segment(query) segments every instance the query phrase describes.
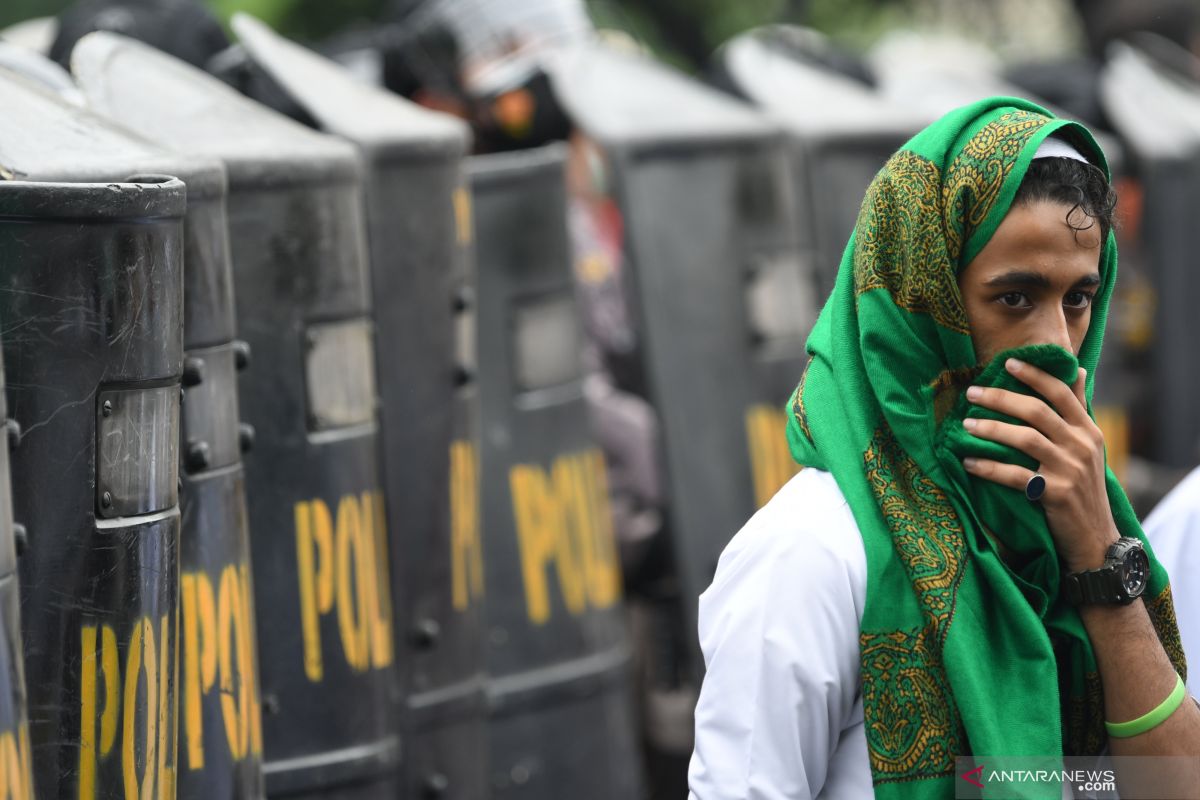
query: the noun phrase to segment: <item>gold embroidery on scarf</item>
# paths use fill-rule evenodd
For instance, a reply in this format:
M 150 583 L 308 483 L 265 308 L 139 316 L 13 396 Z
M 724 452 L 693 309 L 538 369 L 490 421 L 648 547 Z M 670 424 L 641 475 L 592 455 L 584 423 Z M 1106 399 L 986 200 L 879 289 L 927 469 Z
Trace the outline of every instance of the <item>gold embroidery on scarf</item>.
M 865 455 L 866 476 L 891 533 L 894 547 L 913 583 L 923 613 L 936 628 L 938 645 L 944 640 L 950 619 L 966 553 L 962 526 L 944 491 L 926 476 L 902 448 L 888 427 L 883 426 L 876 433 Z
M 934 393 L 933 402 L 935 423 L 939 426 L 953 408 L 954 404 L 965 390 L 978 376 L 983 368 L 979 366 L 948 369 L 942 372 L 930 385 Z
M 802 374 L 795 396 L 792 408 L 792 412 L 796 419 L 803 433 L 810 443 L 813 443 L 813 438 L 809 426 L 807 416 L 804 405 L 803 395 L 807 376 L 813 360 L 810 356 Z
M 1177 673 L 1186 681 L 1187 677 L 1187 666 L 1173 602 L 1173 594 L 1169 583 L 1158 596 L 1145 602 L 1146 608 L 1161 643 Z
M 946 495 L 903 450 L 886 425 L 878 430 L 864 456 L 867 478 L 890 531 L 894 548 L 912 582 L 926 624 L 922 629 L 881 633 L 860 634 L 864 706 L 868 746 L 875 783 L 953 774 L 955 756 L 964 754 L 966 738 L 942 660 L 942 648 L 953 614 L 966 556 L 963 528 Z
M 954 774 L 954 757 L 964 753 L 965 734 L 940 657 L 940 648 L 932 643 L 937 634 L 931 626 L 922 629 L 860 635 L 864 708 L 869 710 L 865 719 L 870 763 L 875 784 Z
M 1106 730 L 1104 726 L 1104 709 L 1103 686 L 1099 673 L 1094 671 L 1084 672 L 1083 696 L 1071 696 L 1067 703 L 1064 737 L 1064 755 L 1099 755 L 1107 740 Z
M 950 263 L 957 265 L 965 242 L 972 231 L 985 220 L 993 208 L 1005 181 L 1011 172 L 1029 138 L 1050 120 L 1043 115 L 1032 111 L 1013 110 L 984 125 L 967 143 L 948 168 L 942 189 L 941 206 L 946 213 L 945 240 Z
M 896 305 L 913 313 L 927 313 L 938 324 L 956 332 L 969 335 L 969 326 L 957 284 L 955 261 L 948 257 L 940 203 L 940 172 L 935 164 L 912 152 L 901 150 L 891 157 L 869 188 L 856 226 L 853 259 L 856 298 L 873 289 L 887 289 Z

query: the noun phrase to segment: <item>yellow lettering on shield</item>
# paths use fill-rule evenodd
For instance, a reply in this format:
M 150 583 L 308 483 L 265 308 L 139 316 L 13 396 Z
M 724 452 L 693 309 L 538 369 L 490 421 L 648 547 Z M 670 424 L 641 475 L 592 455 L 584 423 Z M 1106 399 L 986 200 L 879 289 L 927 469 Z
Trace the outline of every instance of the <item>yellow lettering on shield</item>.
M 561 597 L 568 614 L 581 615 L 589 608 L 602 609 L 613 605 L 620 597 L 620 581 L 603 458 L 596 449 L 556 458 L 548 473 L 538 465 L 518 464 L 510 469 L 510 487 L 529 619 L 535 624 L 544 624 L 551 616 L 550 595 L 547 570 L 552 563 L 555 568 Z

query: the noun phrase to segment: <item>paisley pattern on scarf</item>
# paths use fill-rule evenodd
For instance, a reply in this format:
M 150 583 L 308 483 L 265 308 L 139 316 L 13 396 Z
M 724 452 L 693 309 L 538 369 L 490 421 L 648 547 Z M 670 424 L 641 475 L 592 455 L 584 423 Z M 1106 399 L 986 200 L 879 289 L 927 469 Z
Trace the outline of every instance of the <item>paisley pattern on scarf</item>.
M 887 289 L 896 305 L 914 313 L 927 313 L 941 326 L 969 335 L 969 327 L 942 228 L 940 209 L 940 173 L 933 163 L 912 152 L 901 150 L 891 157 L 872 184 L 862 206 L 856 227 L 854 253 L 854 281 L 856 297 L 874 289 Z
M 1155 598 L 1144 600 L 1148 613 L 1166 653 L 1179 676 L 1187 681 L 1187 664 L 1174 608 L 1172 591 L 1169 583 Z
M 954 611 L 956 590 L 961 579 L 966 550 L 962 526 L 944 491 L 926 476 L 902 448 L 890 430 L 885 426 L 879 429 L 864 456 L 866 475 L 892 536 L 893 546 L 911 580 L 922 613 L 933 628 L 935 645 L 939 645 L 944 639 Z
M 871 712 L 865 715 L 869 757 L 873 780 L 876 784 L 954 774 L 956 756 L 964 754 L 966 738 L 940 655 L 935 627 L 929 626 L 921 629 L 886 633 L 862 633 L 859 638 L 862 663 L 864 709 L 870 706 Z
M 930 385 L 933 392 L 934 416 L 935 424 L 940 425 L 953 408 L 959 397 L 979 375 L 982 370 L 979 366 L 954 369 L 948 369 L 942 372 Z
M 1091 671 L 1083 675 L 1083 694 L 1069 697 L 1064 710 L 1064 755 L 1099 755 L 1107 741 L 1106 730 L 1104 726 L 1104 710 L 1103 687 L 1099 673 Z
M 1050 120 L 1044 115 L 1024 110 L 1014 110 L 1003 114 L 986 124 L 971 138 L 947 169 L 945 182 L 941 189 L 941 200 L 945 219 L 957 222 L 945 225 L 945 242 L 950 262 L 957 264 L 964 244 L 971 234 L 990 214 L 1008 177 L 1030 137 Z
M 801 376 L 800 382 L 798 388 L 794 393 L 794 397 L 792 405 L 792 413 L 805 437 L 812 441 L 812 436 L 808 425 L 806 412 L 805 412 L 803 395 L 804 391 L 805 380 L 812 362 L 812 358 L 810 357 Z
M 867 721 L 867 740 L 874 781 L 880 782 L 953 773 L 955 755 L 962 755 L 965 738 L 946 675 L 941 648 L 954 613 L 956 594 L 965 561 L 965 542 L 961 526 L 946 494 L 925 475 L 901 447 L 886 425 L 878 430 L 864 457 L 866 475 L 891 534 L 895 550 L 910 579 L 926 624 L 922 629 L 861 634 L 864 716 Z

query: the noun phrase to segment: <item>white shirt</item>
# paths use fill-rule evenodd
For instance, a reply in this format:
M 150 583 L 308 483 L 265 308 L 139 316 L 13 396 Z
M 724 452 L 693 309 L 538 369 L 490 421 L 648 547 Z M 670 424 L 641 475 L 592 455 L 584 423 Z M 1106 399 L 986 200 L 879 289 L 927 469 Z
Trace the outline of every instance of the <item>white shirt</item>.
M 861 537 L 847 503 L 830 474 L 810 468 L 799 473 L 743 527 L 723 552 L 712 584 L 699 600 L 699 634 L 707 671 L 696 710 L 696 741 L 689 771 L 690 800 L 789 800 L 874 798 L 863 722 L 858 641 L 868 570 Z
M 689 767 L 689 800 L 870 800 L 874 798 L 865 734 L 861 690 L 859 636 L 867 583 L 866 556 L 857 524 L 832 474 L 807 467 L 788 482 L 733 538 L 720 557 L 714 580 L 699 600 L 699 634 L 707 671 L 695 713 L 695 747 Z M 1069 783 L 1063 783 L 1063 798 L 1076 797 Z M 1200 537 L 1200 513 L 1194 514 L 1196 532 Z M 1199 538 L 1191 556 L 1200 560 Z
M 1200 469 L 1196 469 L 1165 497 L 1144 522 L 1143 528 L 1153 551 L 1170 576 L 1174 605 L 1183 646 L 1189 667 L 1187 685 L 1192 694 L 1196 696 L 1200 683 L 1200 583 L 1200 478 Z

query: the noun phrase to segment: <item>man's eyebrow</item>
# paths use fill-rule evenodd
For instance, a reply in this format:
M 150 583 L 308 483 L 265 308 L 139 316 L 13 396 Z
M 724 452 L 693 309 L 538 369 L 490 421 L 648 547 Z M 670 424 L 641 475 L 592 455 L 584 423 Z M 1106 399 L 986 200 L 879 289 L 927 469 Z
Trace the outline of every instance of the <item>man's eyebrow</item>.
M 1004 273 L 994 276 L 984 281 L 985 286 L 1009 286 L 1051 288 L 1051 281 L 1043 273 L 1017 270 Z M 1087 287 L 1098 286 L 1102 280 L 1097 272 L 1085 276 L 1073 284 L 1074 287 Z
M 1027 271 L 1010 271 L 992 277 L 983 282 L 988 286 L 1014 286 L 1048 288 L 1051 284 L 1050 280 L 1042 273 Z

